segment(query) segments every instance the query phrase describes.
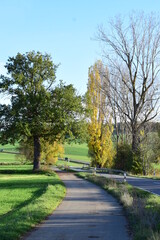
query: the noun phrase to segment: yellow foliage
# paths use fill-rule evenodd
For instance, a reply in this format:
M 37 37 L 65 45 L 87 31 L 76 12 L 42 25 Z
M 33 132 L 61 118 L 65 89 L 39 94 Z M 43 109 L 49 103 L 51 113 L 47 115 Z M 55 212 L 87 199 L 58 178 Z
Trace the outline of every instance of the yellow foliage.
M 41 162 L 43 162 L 47 164 L 54 164 L 58 160 L 58 156 L 59 157 L 63 158 L 64 152 L 64 148 L 62 144 L 58 141 L 54 141 L 53 143 L 50 143 L 46 141 L 43 139 L 41 139 Z M 24 137 L 23 142 L 22 140 L 18 149 L 19 150 L 21 154 L 18 156 L 20 156 L 20 160 L 24 162 L 24 161 L 29 160 L 29 161 L 33 161 L 34 155 L 34 150 L 32 141 L 29 139 L 25 139 Z
M 145 132 L 143 131 L 145 130 L 141 130 L 140 132 L 140 136 L 144 137 Z
M 90 137 L 89 143 L 88 144 L 89 150 L 92 160 L 92 165 L 94 165 L 102 167 L 109 167 L 112 165 L 112 161 L 114 156 L 113 144 L 111 139 L 112 135 L 113 129 L 109 114 L 106 116 L 107 111 L 106 104 L 106 100 L 105 96 L 102 92 L 101 89 L 103 85 L 103 74 L 104 69 L 101 61 L 99 61 L 89 69 L 88 90 L 88 108 L 91 112 L 90 117 L 90 121 L 88 125 L 88 130 Z
M 41 159 L 43 161 L 47 164 L 55 164 L 57 161 L 59 156 L 60 157 L 62 158 L 64 153 L 64 149 L 62 144 L 57 141 L 54 141 L 52 144 L 43 140 L 41 144 L 42 144 Z

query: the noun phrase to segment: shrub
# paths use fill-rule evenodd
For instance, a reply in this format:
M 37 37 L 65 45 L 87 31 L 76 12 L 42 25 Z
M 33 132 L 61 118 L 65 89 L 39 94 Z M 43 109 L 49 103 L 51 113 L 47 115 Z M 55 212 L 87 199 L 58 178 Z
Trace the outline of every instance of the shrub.
M 114 163 L 114 167 L 118 169 L 120 169 L 126 171 L 131 171 L 133 159 L 133 155 L 132 150 L 130 145 L 126 143 L 122 143 L 118 144 L 117 152 Z
M 132 163 L 132 167 L 131 171 L 135 174 L 142 174 L 143 172 L 143 165 L 140 151 L 137 151 L 137 153 L 135 153 L 132 155 L 133 159 L 132 157 L 133 161 Z

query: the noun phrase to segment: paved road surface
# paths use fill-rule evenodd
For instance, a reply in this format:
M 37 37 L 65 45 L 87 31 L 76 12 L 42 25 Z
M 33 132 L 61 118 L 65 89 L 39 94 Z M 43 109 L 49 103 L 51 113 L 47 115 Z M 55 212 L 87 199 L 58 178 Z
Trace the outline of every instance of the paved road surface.
M 84 180 L 78 178 L 71 173 L 60 173 L 60 176 L 66 185 L 67 189 L 67 193 L 66 197 L 62 203 L 50 217 L 42 224 L 34 230 L 24 239 L 27 240 L 87 240 L 91 239 L 110 240 L 130 240 L 127 222 L 123 212 L 122 208 L 113 197 L 108 194 L 103 190 L 95 185 Z
M 138 187 L 151 192 L 155 194 L 160 195 L 160 180 L 156 180 L 144 178 L 140 178 L 132 177 L 127 176 L 127 182 L 132 185 L 136 187 Z M 108 178 L 112 178 L 118 180 L 123 181 L 124 177 L 119 175 L 107 174 L 101 174 L 99 175 L 104 176 Z

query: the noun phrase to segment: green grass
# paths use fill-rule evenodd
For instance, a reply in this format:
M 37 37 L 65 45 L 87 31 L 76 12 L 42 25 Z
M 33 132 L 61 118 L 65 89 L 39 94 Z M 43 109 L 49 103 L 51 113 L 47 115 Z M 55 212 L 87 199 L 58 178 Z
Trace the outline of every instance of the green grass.
M 155 168 L 155 170 L 160 172 L 160 164 L 154 164 L 156 163 L 152 164 L 153 168 L 154 170 Z
M 90 159 L 88 156 L 88 148 L 87 144 L 83 143 L 85 144 L 77 144 L 74 143 L 70 144 L 65 144 L 65 152 L 64 156 L 72 159 L 77 160 L 88 161 L 89 163 Z
M 18 143 L 14 144 L 16 145 L 7 144 L 5 145 L 0 145 L 0 151 L 2 149 L 6 151 L 17 151 Z
M 160 238 L 160 196 L 155 195 L 150 193 L 136 188 L 126 183 L 120 183 L 110 179 L 106 179 L 105 177 L 100 177 L 93 174 L 83 173 L 78 173 L 77 175 L 86 179 L 100 186 L 119 200 L 119 202 L 123 205 L 127 215 L 132 232 L 134 240 L 159 240 Z
M 0 163 L 12 163 L 10 164 L 16 163 L 20 163 L 20 160 L 19 160 L 17 155 L 13 154 L 5 153 L 0 152 Z M 5 145 L 0 145 L 0 150 L 2 150 L 3 148 L 4 151 L 17 152 L 18 143 L 17 143 L 14 145 L 9 144 Z
M 88 161 L 89 163 L 90 159 L 88 156 L 88 148 L 87 144 L 77 144 L 74 143 L 70 144 L 65 144 L 64 148 L 65 150 L 64 157 L 67 157 L 71 159 L 77 160 Z M 11 154 L 5 153 L 1 153 L 0 151 L 0 164 L 5 163 L 19 163 L 20 165 L 20 160 L 18 159 L 18 155 Z M 17 151 L 18 143 L 16 143 L 15 146 L 9 144 L 4 146 L 0 145 L 0 149 L 3 149 L 5 151 Z
M 17 155 L 13 154 L 5 153 L 1 153 L 0 151 L 0 163 L 20 163 L 20 160 L 19 160 Z
M 62 200 L 65 194 L 65 188 L 63 184 L 55 173 L 46 171 L 39 172 L 33 174 L 31 170 L 33 166 L 0 166 L 0 240 L 11 240 L 19 239 L 24 233 L 28 231 L 34 226 L 41 221 L 47 216 L 52 213 Z

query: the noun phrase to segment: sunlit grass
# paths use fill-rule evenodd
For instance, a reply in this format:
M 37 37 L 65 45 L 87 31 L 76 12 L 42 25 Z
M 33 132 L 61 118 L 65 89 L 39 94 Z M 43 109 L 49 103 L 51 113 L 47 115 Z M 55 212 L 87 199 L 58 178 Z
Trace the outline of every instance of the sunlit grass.
M 88 148 L 87 144 L 74 144 L 76 143 L 68 144 L 66 143 L 64 146 L 65 154 L 64 152 L 64 157 L 67 157 L 74 160 L 88 161 L 89 163 L 90 159 L 88 156 Z M 0 152 L 0 164 L 5 163 L 19 163 L 20 165 L 20 160 L 17 155 L 5 153 Z M 14 144 L 16 145 L 9 145 L 11 144 L 3 145 L 5 146 L 0 145 L 0 149 L 2 149 L 5 151 L 10 151 L 17 152 L 18 143 Z
M 17 143 L 15 143 L 15 145 L 10 144 L 2 145 L 0 143 L 0 150 L 2 150 L 2 149 L 6 151 L 17 151 L 17 148 L 19 144 Z
M 88 162 L 90 161 L 90 157 L 88 155 L 88 148 L 87 144 L 83 143 L 85 144 L 77 144 L 71 143 L 73 144 L 65 144 L 65 154 L 64 156 L 75 160 L 79 160 L 88 161 Z
M 45 171 L 35 174 L 32 173 L 32 166 L 21 166 L 16 170 L 17 166 L 8 168 L 10 166 L 4 167 L 0 169 L 0 240 L 11 240 L 18 239 L 27 231 L 31 229 L 31 227 L 43 220 L 43 219 L 53 211 L 62 200 L 65 194 L 65 188 L 63 184 L 55 173 Z
M 19 158 L 18 160 L 17 155 L 13 154 L 5 153 L 1 153 L 0 151 L 0 163 L 20 163 Z

